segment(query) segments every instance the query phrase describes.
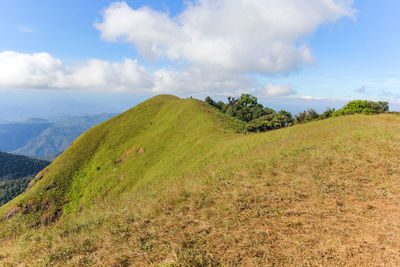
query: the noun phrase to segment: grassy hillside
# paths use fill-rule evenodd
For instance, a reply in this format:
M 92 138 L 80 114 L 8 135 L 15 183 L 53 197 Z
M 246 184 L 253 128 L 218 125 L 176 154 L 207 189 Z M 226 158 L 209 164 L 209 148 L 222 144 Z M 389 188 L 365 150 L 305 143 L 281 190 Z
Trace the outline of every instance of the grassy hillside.
M 28 184 L 36 174 L 47 166 L 51 162 L 30 158 L 23 156 L 0 152 L 0 206 L 4 204 L 15 197 L 23 192 L 26 188 Z
M 400 172 L 400 115 L 345 116 L 260 134 L 240 135 L 243 125 L 197 100 L 191 99 L 182 100 L 172 96 L 157 96 L 85 133 L 35 179 L 30 190 L 1 208 L 0 215 L 5 221 L 0 224 L 0 258 L 5 264 L 52 265 L 162 266 L 185 265 L 354 265 L 400 264 L 398 257 L 400 232 L 397 216 L 400 211 Z

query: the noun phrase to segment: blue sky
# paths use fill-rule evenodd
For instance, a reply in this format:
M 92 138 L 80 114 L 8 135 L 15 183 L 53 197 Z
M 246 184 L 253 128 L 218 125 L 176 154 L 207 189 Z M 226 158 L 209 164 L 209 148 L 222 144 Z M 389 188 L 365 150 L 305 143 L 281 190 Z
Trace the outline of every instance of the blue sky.
M 245 0 L 219 0 L 220 6 L 213 5 L 210 0 L 189 2 L 168 0 L 148 1 L 127 1 L 117 4 L 113 1 L 97 0 L 78 1 L 26 0 L 5 0 L 0 3 L 0 71 L 7 74 L 0 75 L 0 120 L 22 120 L 33 116 L 45 117 L 51 114 L 82 114 L 106 112 L 120 112 L 155 94 L 170 93 L 183 97 L 191 95 L 201 98 L 207 95 L 220 99 L 246 91 L 253 93 L 265 104 L 277 109 L 285 108 L 293 112 L 312 107 L 321 111 L 328 106 L 338 107 L 352 99 L 388 100 L 396 110 L 400 101 L 400 38 L 398 13 L 400 2 L 393 0 L 334 1 L 337 5 L 334 9 L 323 0 L 285 0 L 278 4 L 273 1 L 259 1 L 259 10 L 276 10 L 280 14 L 263 13 L 258 22 L 252 8 L 236 14 L 235 5 L 240 6 Z M 227 27 L 221 20 L 234 22 L 235 18 L 241 21 L 236 29 Z M 202 20 L 203 16 L 210 16 L 209 21 L 215 25 L 215 30 Z M 224 54 L 218 44 L 234 51 Z M 292 16 L 299 17 L 299 26 L 293 23 Z M 193 45 L 193 39 L 200 42 Z

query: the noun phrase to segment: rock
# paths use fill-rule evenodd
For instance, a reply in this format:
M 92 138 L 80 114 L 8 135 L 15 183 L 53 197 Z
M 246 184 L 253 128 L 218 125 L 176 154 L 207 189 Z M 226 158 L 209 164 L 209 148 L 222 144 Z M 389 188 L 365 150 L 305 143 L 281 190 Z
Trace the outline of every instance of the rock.
M 62 209 L 60 208 L 58 209 L 52 210 L 43 214 L 41 218 L 41 225 L 45 227 L 46 226 L 50 225 L 50 224 L 55 222 L 62 214 Z
M 53 206 L 51 201 L 47 199 L 45 199 L 41 202 L 40 207 L 40 209 L 44 211 L 49 210 Z
M 27 204 L 23 205 L 22 210 L 22 214 L 27 214 L 34 211 L 35 209 L 35 207 L 34 200 L 32 199 L 28 201 Z
M 3 218 L 2 220 L 5 221 L 10 219 L 20 212 L 20 208 L 18 207 L 13 207 L 9 209 L 9 210 Z
M 114 163 L 117 164 L 124 161 L 132 152 L 134 149 L 134 147 L 131 147 L 131 148 L 123 153 Z

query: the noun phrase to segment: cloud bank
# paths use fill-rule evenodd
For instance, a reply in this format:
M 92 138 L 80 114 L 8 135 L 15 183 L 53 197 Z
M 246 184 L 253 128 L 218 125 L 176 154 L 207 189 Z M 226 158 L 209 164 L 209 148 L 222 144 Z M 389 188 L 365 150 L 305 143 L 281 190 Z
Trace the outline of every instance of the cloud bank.
M 82 89 L 88 91 L 119 92 L 130 92 L 139 94 L 158 93 L 175 93 L 179 94 L 204 92 L 211 89 L 227 93 L 234 88 L 244 88 L 250 84 L 256 85 L 244 75 L 231 76 L 231 73 L 219 70 L 212 71 L 196 67 L 189 67 L 179 71 L 172 68 L 164 68 L 151 72 L 136 60 L 126 58 L 121 62 L 113 62 L 96 59 L 92 59 L 75 66 L 65 66 L 61 60 L 54 57 L 47 53 L 24 54 L 13 51 L 5 51 L 0 54 L 0 89 L 18 88 L 25 89 Z
M 153 86 L 152 76 L 144 67 L 139 65 L 137 60 L 126 59 L 122 62 L 112 62 L 95 59 L 92 59 L 80 65 L 70 67 L 64 66 L 61 60 L 54 57 L 47 53 L 40 53 L 28 54 L 11 51 L 5 51 L 0 54 L 0 88 L 14 88 L 61 89 L 76 88 L 94 90 L 102 90 L 125 91 L 134 88 L 139 92 L 142 90 L 147 90 Z
M 99 30 L 102 39 L 111 42 L 122 42 L 134 45 L 142 58 L 149 63 L 160 60 L 169 62 L 169 66 L 151 72 L 136 59 L 126 58 L 119 62 L 113 62 L 97 59 L 91 59 L 74 66 L 65 66 L 62 61 L 47 53 L 24 54 L 13 51 L 0 52 L 0 88 L 71 89 L 101 91 L 126 91 L 140 94 L 157 93 L 171 93 L 184 94 L 193 93 L 230 94 L 246 89 L 254 90 L 268 97 L 286 96 L 296 93 L 292 88 L 280 85 L 263 85 L 252 78 L 252 74 L 268 75 L 278 73 L 285 73 L 313 63 L 313 55 L 303 39 L 325 23 L 333 22 L 343 17 L 351 17 L 354 13 L 351 0 L 197 0 L 187 4 L 183 12 L 172 18 L 168 13 L 145 7 L 134 9 L 124 2 L 115 2 L 105 9 L 101 20 L 93 25 Z
M 347 1 L 320 0 L 200 0 L 187 5 L 186 9 L 176 17 L 171 18 L 166 13 L 155 11 L 147 7 L 133 9 L 124 2 L 113 3 L 109 8 L 104 11 L 103 21 L 94 25 L 101 33 L 101 37 L 107 41 L 119 41 L 133 43 L 146 59 L 167 58 L 171 60 L 183 60 L 195 64 L 219 67 L 230 71 L 272 73 L 287 71 L 305 64 L 313 63 L 313 57 L 309 48 L 304 44 L 299 45 L 303 38 L 314 31 L 322 24 L 328 22 L 333 22 L 344 16 L 352 16 L 351 2 Z

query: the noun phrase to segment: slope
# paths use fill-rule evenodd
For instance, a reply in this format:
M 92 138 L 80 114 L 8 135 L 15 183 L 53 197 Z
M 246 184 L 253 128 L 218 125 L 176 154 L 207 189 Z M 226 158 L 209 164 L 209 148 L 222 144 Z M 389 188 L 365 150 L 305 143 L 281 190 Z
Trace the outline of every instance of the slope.
M 67 213 L 73 213 L 86 206 L 90 206 L 99 199 L 107 196 L 113 199 L 128 189 L 135 190 L 140 184 L 148 182 L 157 182 L 165 176 L 177 175 L 191 171 L 187 162 L 197 163 L 202 154 L 224 137 L 217 129 L 210 116 L 203 112 L 199 112 L 200 102 L 196 100 L 180 101 L 177 97 L 167 96 L 160 96 L 147 101 L 127 112 L 88 131 L 71 144 L 71 147 L 33 180 L 30 187 L 37 183 L 35 187 L 8 206 L 18 202 L 17 207 L 26 207 L 27 203 L 32 206 L 29 210 L 37 210 L 43 201 L 51 203 L 53 214 L 58 213 L 61 209 Z M 28 216 L 23 216 L 26 221 L 40 223 L 39 212 L 26 212 Z M 181 172 L 177 167 L 185 161 L 185 167 Z M 242 123 L 232 120 L 236 124 L 240 127 Z M 122 179 L 127 175 L 130 179 Z M 0 211 L 0 217 L 5 215 Z
M 15 197 L 23 192 L 26 188 L 31 179 L 40 171 L 46 167 L 50 162 L 45 161 L 41 160 L 33 159 L 23 156 L 15 155 L 7 153 L 0 152 L 0 206 L 4 204 Z
M 0 235 L 4 250 L 0 256 L 4 263 L 38 265 L 49 264 L 126 266 L 171 265 L 190 266 L 223 265 L 349 265 L 400 264 L 398 257 L 400 230 L 397 216 L 400 212 L 400 188 L 398 167 L 400 163 L 400 116 L 392 115 L 340 117 L 266 133 L 246 135 L 240 134 L 240 123 L 225 117 L 200 101 L 191 99 L 181 100 L 172 96 L 158 96 L 88 131 L 80 137 L 38 177 L 30 190 L 1 208 L 0 215 L 5 221 L 0 224 Z

